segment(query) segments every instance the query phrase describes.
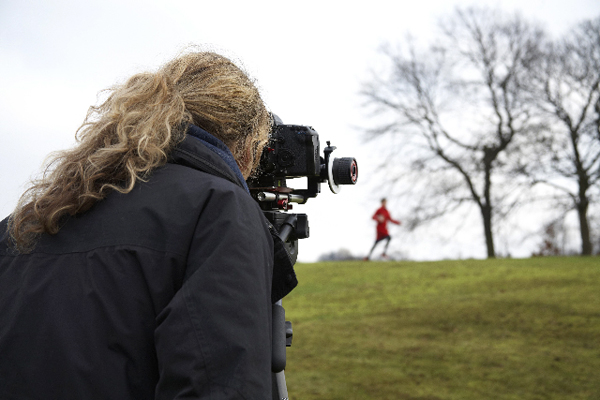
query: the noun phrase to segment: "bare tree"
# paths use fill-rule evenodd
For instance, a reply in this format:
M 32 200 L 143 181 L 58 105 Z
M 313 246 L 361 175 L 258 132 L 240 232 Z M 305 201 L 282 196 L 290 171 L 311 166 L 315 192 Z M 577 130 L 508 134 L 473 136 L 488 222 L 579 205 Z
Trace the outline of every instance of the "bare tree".
M 536 119 L 524 87 L 526 69 L 522 67 L 539 54 L 537 47 L 544 33 L 517 16 L 509 16 L 488 10 L 471 8 L 466 10 L 458 9 L 449 19 L 440 22 L 441 32 L 434 45 L 424 52 L 418 52 L 413 42 L 408 40 L 407 50 L 386 48 L 383 53 L 389 64 L 389 72 L 376 74 L 365 84 L 361 93 L 372 107 L 380 125 L 368 131 L 369 137 L 384 140 L 397 156 L 388 165 L 388 173 L 393 173 L 393 165 L 403 161 L 410 168 L 405 176 L 417 176 L 413 188 L 422 189 L 418 204 L 411 210 L 414 226 L 458 208 L 465 204 L 475 204 L 480 212 L 488 258 L 496 257 L 494 241 L 494 222 L 506 216 L 518 202 L 514 189 L 518 180 L 505 177 L 497 172 L 507 169 L 516 150 L 515 141 L 527 132 L 540 129 L 540 119 Z
M 548 121 L 552 122 L 552 129 L 542 132 L 534 137 L 538 150 L 537 162 L 531 163 L 523 169 L 532 178 L 534 183 L 542 183 L 552 187 L 570 198 L 571 209 L 577 210 L 581 242 L 581 254 L 590 256 L 593 252 L 588 213 L 592 200 L 593 189 L 598 189 L 600 178 L 600 17 L 579 24 L 561 40 L 548 43 L 540 57 L 534 58 L 528 66 L 530 73 L 529 82 L 535 97 L 534 101 L 545 114 Z

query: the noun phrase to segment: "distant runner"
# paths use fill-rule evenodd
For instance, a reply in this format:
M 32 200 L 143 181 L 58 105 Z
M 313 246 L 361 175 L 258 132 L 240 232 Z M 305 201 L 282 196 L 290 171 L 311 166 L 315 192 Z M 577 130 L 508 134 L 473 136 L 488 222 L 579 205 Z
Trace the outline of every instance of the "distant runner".
M 386 253 L 388 248 L 391 237 L 388 232 L 387 225 L 388 221 L 398 225 L 402 223 L 396 220 L 391 217 L 386 207 L 387 201 L 385 197 L 381 201 L 381 206 L 375 213 L 372 218 L 377 221 L 376 232 L 376 240 L 365 260 L 369 260 L 373 251 L 379 242 L 386 240 L 386 243 L 382 255 L 383 259 L 388 257 Z

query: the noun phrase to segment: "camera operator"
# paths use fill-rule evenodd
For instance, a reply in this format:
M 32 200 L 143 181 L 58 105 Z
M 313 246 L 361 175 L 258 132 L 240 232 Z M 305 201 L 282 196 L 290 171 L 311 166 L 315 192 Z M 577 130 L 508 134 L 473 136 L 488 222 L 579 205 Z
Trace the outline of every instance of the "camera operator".
M 270 129 L 270 117 L 252 80 L 228 59 L 210 52 L 188 52 L 171 61 L 155 72 L 136 74 L 125 83 L 111 88 L 105 102 L 91 109 L 78 132 L 78 145 L 55 156 L 42 178 L 26 191 L 12 215 L 0 224 L 0 398 L 19 399 L 271 399 L 271 293 L 274 245 L 264 214 L 249 194 L 245 181 L 257 165 Z

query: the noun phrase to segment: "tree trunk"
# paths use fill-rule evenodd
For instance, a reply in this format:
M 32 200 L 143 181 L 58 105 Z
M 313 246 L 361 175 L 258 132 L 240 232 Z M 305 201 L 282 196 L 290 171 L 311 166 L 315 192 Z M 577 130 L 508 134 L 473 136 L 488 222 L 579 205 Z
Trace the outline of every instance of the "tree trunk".
M 492 165 L 494 161 L 497 157 L 500 150 L 492 147 L 484 146 L 484 155 L 483 159 L 484 171 L 484 202 L 479 204 L 481 209 L 483 221 L 487 252 L 487 258 L 496 258 L 494 246 L 492 226 L 492 199 L 491 195 L 492 187 L 492 181 L 491 179 L 493 166 Z M 499 136 L 501 137 L 501 131 Z
M 496 257 L 495 253 L 493 236 L 492 227 L 492 214 L 490 205 L 482 205 L 481 210 L 483 221 L 487 252 L 487 258 L 494 258 Z
M 578 132 L 573 129 L 571 131 L 571 137 L 575 158 L 575 165 L 578 177 L 578 195 L 576 201 L 576 207 L 579 219 L 581 240 L 581 255 L 592 255 L 592 245 L 590 237 L 590 232 L 588 218 L 587 214 L 589 206 L 589 199 L 587 193 L 590 186 L 590 177 L 582 162 L 578 146 L 579 140 Z
M 584 193 L 580 195 L 579 201 L 577 204 L 577 210 L 579 218 L 581 241 L 582 241 L 581 254 L 584 255 L 592 255 L 593 248 L 590 237 L 590 232 L 588 219 L 587 214 L 589 204 L 589 200 L 587 199 L 587 195 Z

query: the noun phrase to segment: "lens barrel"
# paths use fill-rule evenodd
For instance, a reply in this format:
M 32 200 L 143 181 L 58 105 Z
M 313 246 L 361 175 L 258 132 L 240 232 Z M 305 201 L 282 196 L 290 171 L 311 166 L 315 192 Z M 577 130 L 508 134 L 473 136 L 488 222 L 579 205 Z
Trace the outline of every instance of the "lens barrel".
M 352 157 L 345 157 L 341 158 L 336 158 L 333 160 L 332 175 L 334 181 L 336 185 L 343 185 L 356 184 L 358 176 L 358 169 L 356 160 Z

